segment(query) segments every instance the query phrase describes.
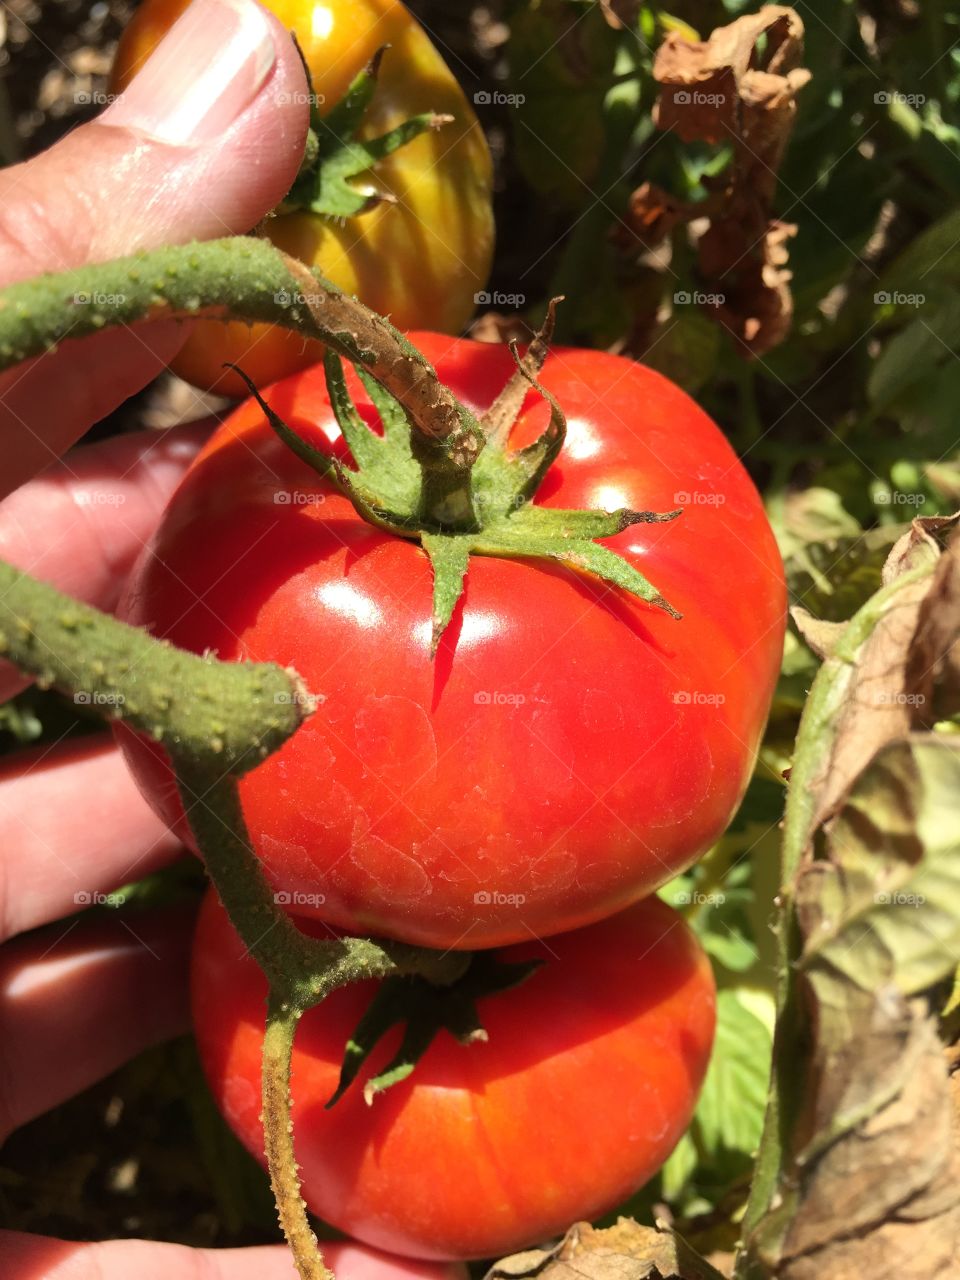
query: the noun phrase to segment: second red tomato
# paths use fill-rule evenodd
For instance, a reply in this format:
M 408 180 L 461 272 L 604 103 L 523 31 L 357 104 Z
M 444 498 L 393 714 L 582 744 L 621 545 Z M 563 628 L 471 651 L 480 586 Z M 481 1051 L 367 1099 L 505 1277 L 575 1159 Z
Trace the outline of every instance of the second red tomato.
M 372 997 L 374 982 L 342 988 L 304 1016 L 294 1043 L 291 1087 L 295 1146 L 307 1205 L 323 1219 L 370 1245 L 419 1258 L 491 1258 L 546 1240 L 575 1221 L 595 1218 L 618 1205 L 659 1169 L 690 1121 L 711 1049 L 715 1016 L 713 978 L 707 958 L 680 916 L 654 897 L 607 921 L 554 939 L 508 949 L 496 958 L 509 962 L 541 961 L 541 966 L 522 984 L 476 1002 L 489 1041 L 463 1046 L 445 1031 L 435 1039 L 411 1076 L 366 1104 L 362 1082 L 388 1064 L 400 1044 L 400 1029 L 393 1029 L 371 1055 L 370 1065 L 329 1110 L 325 1105 L 337 1086 L 345 1045 Z M 256 1158 L 263 1160 L 260 1089 L 266 982 L 211 891 L 199 920 L 193 960 L 193 1013 L 201 1058 L 215 1098 L 231 1126 Z

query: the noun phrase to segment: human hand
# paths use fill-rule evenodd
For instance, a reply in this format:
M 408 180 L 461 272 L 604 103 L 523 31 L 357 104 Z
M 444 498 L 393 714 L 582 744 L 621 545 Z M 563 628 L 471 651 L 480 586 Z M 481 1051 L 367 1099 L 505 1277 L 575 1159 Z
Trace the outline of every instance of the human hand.
M 182 852 L 137 793 L 108 734 L 54 744 L 6 758 L 0 767 L 0 1116 L 0 1137 L 105 1075 L 149 1045 L 188 1027 L 186 968 L 192 921 L 182 910 L 61 920 Z M 297 51 L 279 23 L 250 0 L 196 0 L 122 98 L 46 153 L 0 173 L 0 284 L 158 246 L 246 231 L 281 199 L 297 172 L 308 122 L 306 87 Z M 119 437 L 60 456 L 87 428 L 151 379 L 185 340 L 186 326 L 165 320 L 72 342 L 0 378 L 0 557 L 103 609 L 115 605 L 123 579 L 205 433 L 197 428 Z M 292 1264 L 284 1248 L 204 1254 L 153 1242 L 121 1241 L 86 1246 L 9 1233 L 0 1237 L 0 1273 L 14 1280 L 44 1276 L 293 1276 Z M 347 1280 L 374 1280 L 367 1253 L 349 1248 L 343 1256 Z M 0 665 L 0 701 L 25 683 L 11 668 Z M 400 1280 L 392 1263 L 373 1266 L 378 1280 Z

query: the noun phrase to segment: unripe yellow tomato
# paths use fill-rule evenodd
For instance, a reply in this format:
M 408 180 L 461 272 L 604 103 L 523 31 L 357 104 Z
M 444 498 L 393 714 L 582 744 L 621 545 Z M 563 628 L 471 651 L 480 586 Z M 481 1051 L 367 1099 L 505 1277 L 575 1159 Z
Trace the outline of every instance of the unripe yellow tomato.
M 420 113 L 450 114 L 454 121 L 422 134 L 377 163 L 369 176 L 372 186 L 391 198 L 342 222 L 306 210 L 283 213 L 264 224 L 264 232 L 279 248 L 309 264 L 402 329 L 423 328 L 456 334 L 471 316 L 475 293 L 485 285 L 493 250 L 492 165 L 484 134 L 457 81 L 421 26 L 399 0 L 262 0 L 299 41 L 325 115 L 337 105 L 353 80 L 382 46 L 390 45 L 381 64 L 376 92 L 360 129 L 361 138 L 373 138 Z M 315 363 L 322 354 L 321 345 L 276 327 L 200 319 L 171 367 L 195 386 L 245 396 L 246 386 L 223 362 L 237 363 L 260 386 Z M 120 40 L 113 72 L 113 88 L 121 91 L 190 0 L 144 0 Z

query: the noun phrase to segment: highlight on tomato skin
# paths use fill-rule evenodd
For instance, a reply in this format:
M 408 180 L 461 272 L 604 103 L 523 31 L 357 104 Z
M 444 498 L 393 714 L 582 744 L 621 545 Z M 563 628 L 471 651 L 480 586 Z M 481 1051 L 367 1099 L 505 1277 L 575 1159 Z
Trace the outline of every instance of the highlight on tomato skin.
M 376 985 L 368 982 L 342 988 L 304 1016 L 293 1047 L 292 1114 L 304 1196 L 311 1211 L 357 1239 L 396 1254 L 418 1258 L 463 1259 L 500 1256 L 546 1240 L 579 1219 L 594 1219 L 621 1203 L 656 1173 L 689 1124 L 709 1058 L 715 1023 L 715 992 L 709 961 L 681 916 L 653 897 L 610 919 L 573 933 L 504 949 L 504 961 L 544 961 L 523 984 L 477 1002 L 489 1040 L 464 1046 L 442 1031 L 410 1076 L 367 1104 L 361 1093 L 367 1069 L 330 1110 L 325 1105 L 337 1085 L 343 1051 Z M 194 1023 L 204 1069 L 218 1105 L 243 1144 L 263 1162 L 260 1079 L 266 983 L 211 890 L 202 909 L 195 938 L 192 985 Z M 383 1068 L 397 1050 L 401 1029 L 395 1028 L 370 1056 L 369 1075 Z M 307 931 L 323 934 L 322 926 L 301 921 Z
M 461 331 L 474 311 L 474 295 L 486 285 L 493 254 L 492 163 L 486 139 L 475 114 L 449 67 L 422 27 L 399 0 L 261 0 L 297 36 L 324 116 L 342 99 L 353 80 L 383 46 L 390 46 L 381 62 L 376 93 L 361 128 L 362 138 L 374 138 L 422 112 L 453 116 L 453 121 L 419 136 L 376 164 L 370 183 L 389 199 L 345 221 L 301 210 L 282 213 L 263 224 L 262 232 L 285 252 L 322 271 L 326 277 L 403 329 L 429 328 L 453 334 Z M 322 357 L 322 345 L 277 327 L 200 319 L 170 367 L 191 384 L 227 395 L 246 396 L 246 385 L 224 363 L 239 364 L 259 387 L 313 364 Z M 112 75 L 112 90 L 122 90 L 190 0 L 145 0 L 136 10 L 120 40 Z
M 240 799 L 252 843 L 279 898 L 295 913 L 317 916 L 338 929 L 440 948 L 478 949 L 564 932 L 622 910 L 691 864 L 725 831 L 750 776 L 779 669 L 785 622 L 784 570 L 761 500 L 729 444 L 709 417 L 672 382 L 634 362 L 599 352 L 558 348 L 548 356 L 540 377 L 568 414 L 569 437 L 535 501 L 549 507 L 684 511 L 669 524 L 638 524 L 605 541 L 648 575 L 684 616 L 680 621 L 574 570 L 533 561 L 473 557 L 465 597 L 434 660 L 430 657 L 432 573 L 421 546 L 368 525 L 345 499 L 278 441 L 254 400 L 243 405 L 218 429 L 189 471 L 131 577 L 119 615 L 190 650 L 293 666 L 324 702 L 277 753 L 240 780 Z M 514 369 L 507 348 L 418 332 L 410 336 L 455 394 L 478 411 L 489 406 Z M 320 367 L 269 388 L 269 403 L 304 439 L 345 456 Z M 139 786 L 156 811 L 190 843 L 175 785 L 161 748 L 118 725 L 115 730 Z M 550 409 L 531 392 L 513 434 L 516 445 L 527 445 L 546 425 Z M 347 377 L 362 415 L 377 422 L 369 397 L 352 373 Z

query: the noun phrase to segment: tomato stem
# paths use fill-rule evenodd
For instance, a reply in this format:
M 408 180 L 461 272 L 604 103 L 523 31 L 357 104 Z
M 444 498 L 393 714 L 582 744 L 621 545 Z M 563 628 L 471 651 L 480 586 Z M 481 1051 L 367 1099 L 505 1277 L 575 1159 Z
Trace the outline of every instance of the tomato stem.
M 272 664 L 226 663 L 186 652 L 76 601 L 0 561 L 0 654 L 45 686 L 56 685 L 108 719 L 121 719 L 162 745 L 171 758 L 188 821 L 219 896 L 246 947 L 267 976 L 271 994 L 264 1050 L 263 1083 L 265 1148 L 280 1218 L 303 1280 L 333 1280 L 322 1261 L 302 1203 L 290 1129 L 289 1070 L 293 1036 L 299 1016 L 335 989 L 354 980 L 414 973 L 440 983 L 453 982 L 469 964 L 469 953 L 446 953 L 359 938 L 320 940 L 302 934 L 280 905 L 252 849 L 240 806 L 237 779 L 283 743 L 315 707 L 298 675 Z
M 470 555 L 550 559 L 599 578 L 678 618 L 679 613 L 631 562 L 600 542 L 636 522 L 673 520 L 680 512 L 564 511 L 533 504 L 534 493 L 563 444 L 565 424 L 562 408 L 537 378 L 554 318 L 554 305 L 525 358 L 514 352 L 518 370 L 483 422 L 443 384 L 425 357 L 388 321 L 264 240 L 241 238 L 171 248 L 23 282 L 0 292 L 0 369 L 49 350 L 67 336 L 75 338 L 149 318 L 205 315 L 278 324 L 319 340 L 384 389 L 380 401 L 370 392 L 385 428 L 382 437 L 369 432 L 368 455 L 377 439 L 386 453 L 375 468 L 364 467 L 354 452 L 357 471 L 333 462 L 337 482 L 364 518 L 401 536 L 423 541 L 434 569 L 433 652 L 450 621 L 463 590 Z M 530 387 L 550 402 L 551 422 L 538 440 L 525 448 L 510 450 L 508 436 Z M 340 376 L 327 362 L 328 391 L 346 439 L 358 416 Z M 302 458 L 309 455 L 307 441 L 291 444 L 291 432 L 280 422 L 280 433 Z M 389 398 L 403 423 L 402 437 L 389 429 Z M 264 407 L 276 430 L 277 416 Z M 326 460 L 319 469 L 329 476 Z
M 302 1195 L 295 1153 L 291 1111 L 290 1082 L 292 1051 L 295 1031 L 303 1011 L 272 989 L 268 1000 L 262 1062 L 262 1116 L 265 1150 L 279 1221 L 292 1253 L 301 1280 L 334 1280 L 333 1273 L 325 1266 L 317 1239 L 310 1225 Z
M 53 685 L 73 695 L 76 703 L 99 710 L 106 719 L 119 719 L 195 764 L 206 760 L 221 776 L 241 775 L 279 747 L 312 711 L 314 702 L 296 673 L 268 663 L 222 663 L 178 649 L 67 596 L 0 561 L 0 654 L 46 687 Z

